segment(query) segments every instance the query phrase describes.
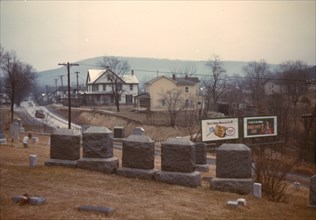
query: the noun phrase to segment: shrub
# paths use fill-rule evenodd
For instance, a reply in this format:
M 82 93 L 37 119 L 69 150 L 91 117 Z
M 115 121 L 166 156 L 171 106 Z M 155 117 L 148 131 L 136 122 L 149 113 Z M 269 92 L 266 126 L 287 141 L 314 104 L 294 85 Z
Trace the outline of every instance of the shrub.
M 271 201 L 284 202 L 288 199 L 287 198 L 285 193 L 288 186 L 286 181 L 286 176 L 293 168 L 296 160 L 286 158 L 283 156 L 278 155 L 272 156 L 268 156 L 262 153 L 257 153 L 259 154 L 255 154 L 255 177 L 256 181 L 262 184 L 262 188 L 264 195 L 268 197 Z

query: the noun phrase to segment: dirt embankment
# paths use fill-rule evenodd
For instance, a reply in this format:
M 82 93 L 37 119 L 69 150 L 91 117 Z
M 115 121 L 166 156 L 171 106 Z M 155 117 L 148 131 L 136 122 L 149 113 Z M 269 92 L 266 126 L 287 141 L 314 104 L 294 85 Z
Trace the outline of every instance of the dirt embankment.
M 114 126 L 123 126 L 125 129 L 125 135 L 129 135 L 135 127 L 142 127 L 145 131 L 145 135 L 149 136 L 154 140 L 164 140 L 170 137 L 187 136 L 188 132 L 186 128 L 178 127 L 174 127 L 159 125 L 147 125 L 137 120 L 128 117 L 124 117 L 124 115 L 117 115 L 114 113 L 108 113 L 100 111 L 96 112 L 84 110 L 80 110 L 73 114 L 73 122 L 82 125 L 87 125 L 104 126 L 108 128 L 113 130 Z

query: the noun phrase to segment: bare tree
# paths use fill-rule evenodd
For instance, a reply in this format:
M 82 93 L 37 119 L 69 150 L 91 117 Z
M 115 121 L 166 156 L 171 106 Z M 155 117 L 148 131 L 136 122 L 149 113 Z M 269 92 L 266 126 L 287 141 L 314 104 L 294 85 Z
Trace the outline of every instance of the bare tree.
M 226 85 L 226 81 L 223 77 L 226 72 L 224 65 L 221 61 L 219 56 L 217 55 L 213 55 L 211 59 L 210 59 L 206 62 L 206 66 L 210 69 L 210 75 L 211 79 L 207 82 L 205 82 L 205 86 L 207 91 L 206 100 L 208 104 L 207 105 L 207 110 L 209 110 L 210 101 L 212 100 L 214 104 L 218 104 L 217 103 L 221 96 L 225 93 Z
M 307 86 L 305 84 L 305 80 L 307 79 L 308 73 L 308 66 L 302 62 L 300 61 L 286 61 L 288 62 L 284 62 L 280 65 L 280 69 L 282 74 L 282 78 L 285 80 L 285 84 L 287 89 L 287 93 L 294 107 L 296 107 L 300 97 L 306 94 L 307 90 Z
M 11 121 L 13 120 L 14 104 L 20 105 L 20 103 L 23 99 L 29 95 L 31 88 L 36 76 L 31 66 L 27 64 L 23 64 L 17 57 L 15 51 L 5 52 L 2 57 L 1 62 L 1 68 L 3 72 L 4 76 L 4 80 L 3 93 L 7 95 L 10 99 L 11 103 Z
M 107 76 L 108 76 L 108 80 L 111 82 L 111 86 L 113 94 L 114 100 L 117 110 L 117 112 L 120 112 L 120 102 L 121 96 L 124 91 L 123 89 L 123 85 L 124 81 L 114 73 L 113 72 L 109 72 Z
M 265 83 L 269 81 L 269 76 L 270 78 L 271 73 L 269 69 L 270 68 L 268 64 L 263 60 L 259 61 L 261 62 L 251 62 L 247 64 L 247 65 L 243 67 L 243 70 L 246 75 L 248 88 L 251 92 L 252 104 L 255 105 L 260 101 L 260 99 L 264 94 L 264 87 Z
M 188 76 L 189 77 L 195 75 L 197 71 L 196 67 L 192 64 L 187 64 L 189 65 L 181 66 L 174 67 L 169 71 L 173 74 L 178 75 Z
M 113 72 L 119 76 L 120 76 L 126 73 L 130 70 L 130 66 L 126 60 L 121 60 L 116 57 L 112 56 L 104 56 L 101 61 L 98 62 L 97 65 L 105 69 L 109 69 Z
M 102 61 L 98 62 L 98 65 L 103 68 L 107 70 L 109 69 L 110 71 L 108 74 L 108 79 L 111 83 L 111 86 L 113 94 L 114 100 L 117 110 L 117 112 L 120 112 L 120 104 L 121 94 L 124 92 L 123 87 L 124 82 L 121 78 L 120 76 L 121 76 L 130 70 L 130 66 L 126 60 L 120 60 L 116 57 L 110 56 L 107 56 L 103 57 Z
M 171 126 L 174 127 L 175 125 L 177 116 L 180 110 L 182 110 L 184 106 L 184 101 L 182 97 L 182 93 L 183 91 L 179 89 L 170 89 L 172 90 L 163 91 L 159 94 L 161 103 L 163 108 L 164 108 L 168 111 L 169 117 L 169 121 Z

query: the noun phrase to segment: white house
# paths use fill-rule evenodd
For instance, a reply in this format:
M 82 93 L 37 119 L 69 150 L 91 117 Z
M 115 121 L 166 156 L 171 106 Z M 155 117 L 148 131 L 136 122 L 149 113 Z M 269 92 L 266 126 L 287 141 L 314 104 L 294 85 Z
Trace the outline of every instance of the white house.
M 84 95 L 84 101 L 86 105 L 109 105 L 114 104 L 114 94 L 112 86 L 117 87 L 120 91 L 119 93 L 121 94 L 120 101 L 121 104 L 133 104 L 134 97 L 138 95 L 139 89 L 139 82 L 136 76 L 132 70 L 131 75 L 123 75 L 119 76 L 109 69 L 92 69 L 88 70 L 86 82 L 87 90 Z M 116 81 L 115 86 L 113 82 L 113 81 Z

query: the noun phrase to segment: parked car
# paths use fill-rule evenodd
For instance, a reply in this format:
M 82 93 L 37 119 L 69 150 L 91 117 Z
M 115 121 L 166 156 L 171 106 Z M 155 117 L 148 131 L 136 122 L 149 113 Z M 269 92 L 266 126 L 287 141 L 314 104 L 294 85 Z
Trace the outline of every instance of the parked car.
M 36 110 L 35 115 L 36 118 L 45 118 L 45 114 L 44 114 L 43 110 Z

